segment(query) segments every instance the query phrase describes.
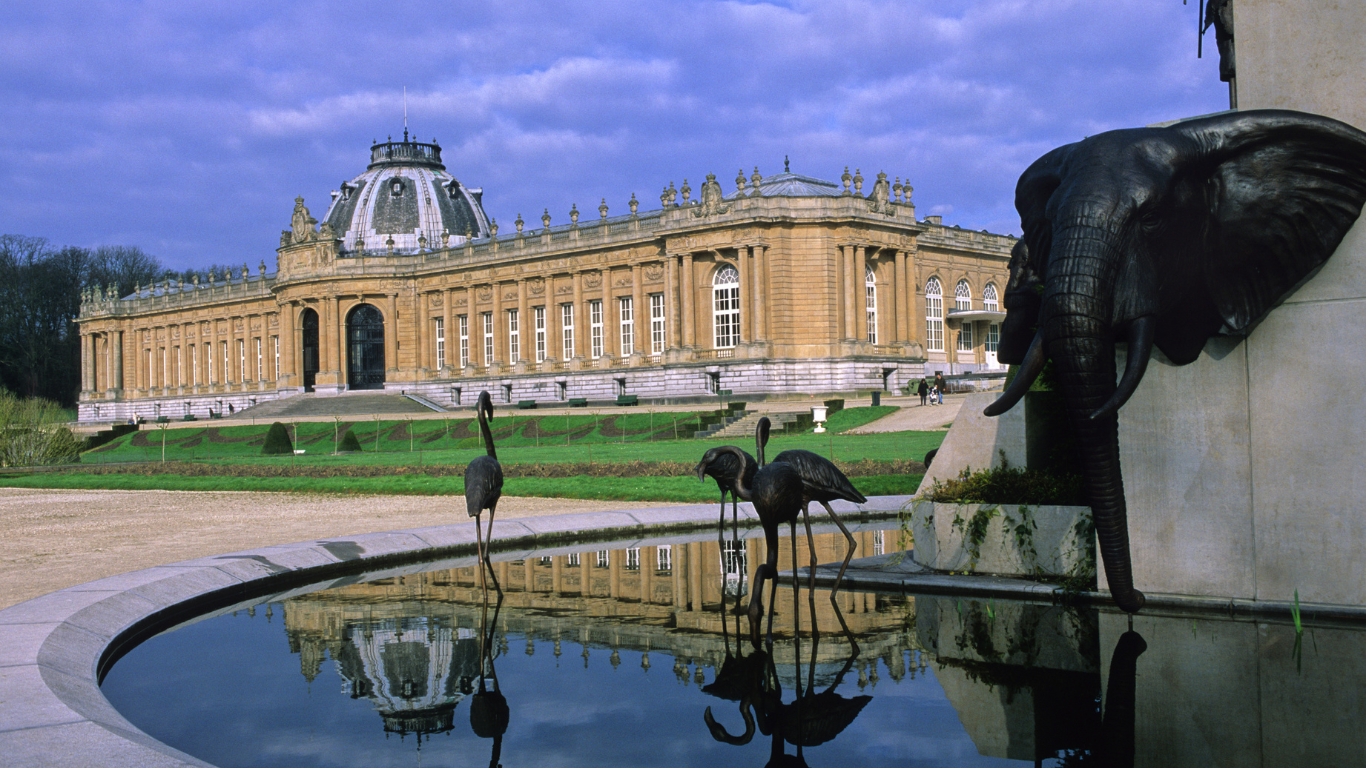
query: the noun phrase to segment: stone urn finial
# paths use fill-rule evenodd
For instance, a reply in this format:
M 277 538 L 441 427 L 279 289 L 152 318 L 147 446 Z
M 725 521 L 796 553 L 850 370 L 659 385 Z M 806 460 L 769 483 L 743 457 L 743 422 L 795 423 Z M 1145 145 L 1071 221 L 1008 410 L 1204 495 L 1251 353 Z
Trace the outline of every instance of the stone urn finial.
M 605 201 L 605 198 L 603 198 L 600 205 L 598 209 L 601 219 L 606 219 L 609 209 Z
M 633 192 L 628 203 L 628 205 L 632 215 L 636 214 L 639 206 L 639 202 Z
M 543 213 L 541 219 L 543 223 L 543 227 L 548 230 L 551 219 L 551 217 L 548 212 L 548 208 L 546 208 Z
M 692 191 L 686 178 L 685 178 L 682 186 L 681 186 L 679 191 L 682 197 L 684 206 L 688 205 Z
M 848 167 L 845 165 L 844 171 L 841 177 L 841 181 L 844 187 L 844 194 L 849 195 L 852 178 L 848 171 Z
M 524 220 L 519 212 L 516 219 L 514 222 L 515 228 L 517 233 L 522 233 L 524 228 Z
M 577 209 L 576 203 L 571 205 L 571 210 L 569 214 L 570 219 L 572 224 L 577 224 L 580 215 Z
M 743 193 L 746 186 L 746 179 L 741 168 L 737 173 L 736 182 L 738 193 Z

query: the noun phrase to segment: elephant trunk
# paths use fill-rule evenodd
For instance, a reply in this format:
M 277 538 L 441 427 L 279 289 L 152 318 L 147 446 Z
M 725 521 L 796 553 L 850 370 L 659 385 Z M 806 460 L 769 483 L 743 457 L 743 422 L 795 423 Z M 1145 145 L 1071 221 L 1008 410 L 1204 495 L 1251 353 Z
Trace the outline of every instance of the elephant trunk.
M 1077 442 L 1092 508 L 1101 557 L 1114 600 L 1125 612 L 1138 612 L 1145 600 L 1134 587 L 1127 528 L 1127 517 L 1118 446 L 1118 421 L 1116 413 L 1102 408 L 1116 392 L 1116 372 L 1111 324 L 1118 235 L 1103 227 L 1087 225 L 1056 233 L 1054 241 L 1054 259 L 1050 263 L 1039 326 L 1065 398 L 1070 427 Z

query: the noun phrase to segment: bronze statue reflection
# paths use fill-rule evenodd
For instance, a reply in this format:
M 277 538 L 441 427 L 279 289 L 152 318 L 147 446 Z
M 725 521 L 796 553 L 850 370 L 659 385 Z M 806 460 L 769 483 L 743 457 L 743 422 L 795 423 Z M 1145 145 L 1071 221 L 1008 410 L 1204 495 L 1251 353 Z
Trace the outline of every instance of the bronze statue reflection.
M 491 398 L 487 391 L 481 391 L 477 401 L 476 410 L 480 431 L 485 445 L 486 455 L 477 457 L 468 463 L 464 477 L 464 492 L 469 516 L 475 518 L 481 588 L 486 590 L 485 577 L 486 569 L 501 597 L 501 588 L 498 583 L 490 562 L 485 541 L 491 542 L 491 532 L 497 504 L 501 496 L 504 481 L 503 472 L 497 458 L 489 422 L 493 415 Z M 481 537 L 480 524 L 480 515 L 483 509 L 489 510 L 488 537 Z
M 1107 767 L 1132 768 L 1135 761 L 1136 669 L 1138 657 L 1148 649 L 1146 643 L 1140 634 L 1130 629 L 1120 637 L 1113 652 L 1107 687 L 1098 753 L 1100 764 Z
M 498 768 L 501 751 L 502 738 L 508 727 L 510 715 L 508 703 L 501 692 L 494 663 L 497 654 L 494 639 L 494 633 L 503 602 L 503 594 L 500 588 L 496 590 L 497 600 L 491 622 L 488 615 L 489 591 L 484 587 L 479 639 L 480 654 L 478 691 L 470 697 L 470 725 L 476 737 L 493 739 L 490 768 Z M 492 687 L 488 685 L 491 679 Z
M 865 695 L 846 698 L 835 692 L 857 657 L 857 652 L 851 653 L 830 685 L 822 692 L 816 693 L 815 677 L 819 638 L 816 616 L 813 610 L 811 655 L 804 687 L 802 676 L 802 655 L 800 631 L 794 634 L 794 664 L 795 698 L 790 704 L 782 703 L 782 687 L 770 653 L 758 650 L 747 657 L 728 655 L 713 684 L 702 688 L 704 692 L 729 700 L 737 700 L 746 729 L 739 735 L 732 735 L 715 719 L 709 706 L 704 712 L 704 720 L 714 740 L 733 745 L 745 745 L 751 741 L 756 731 L 772 738 L 768 766 L 806 766 L 803 749 L 828 743 L 845 730 L 873 697 Z M 786 745 L 797 747 L 794 755 L 786 754 Z

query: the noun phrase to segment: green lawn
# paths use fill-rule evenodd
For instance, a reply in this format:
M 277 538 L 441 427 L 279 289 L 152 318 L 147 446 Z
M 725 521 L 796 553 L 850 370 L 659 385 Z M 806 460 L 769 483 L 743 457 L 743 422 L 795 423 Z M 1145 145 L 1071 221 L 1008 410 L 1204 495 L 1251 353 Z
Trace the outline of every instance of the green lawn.
M 13 487 L 92 489 L 237 490 L 351 494 L 462 495 L 464 484 L 458 475 L 431 475 L 419 468 L 436 466 L 459 467 L 484 452 L 476 421 L 466 418 L 443 420 L 382 420 L 287 424 L 299 455 L 263 456 L 260 449 L 269 425 L 221 427 L 208 423 L 151 425 L 82 455 L 81 465 L 49 473 L 0 477 L 0 485 Z M 509 495 L 651 501 L 706 502 L 718 498 L 714 482 L 699 483 L 690 471 L 705 451 L 722 440 L 688 438 L 701 424 L 718 420 L 715 411 L 655 413 L 544 415 L 513 414 L 492 420 L 499 460 L 507 467 L 577 463 L 570 477 L 508 477 L 504 492 Z M 892 412 L 893 406 L 850 409 L 833 414 L 826 433 L 773 434 L 768 445 L 769 456 L 790 448 L 803 448 L 843 463 L 917 461 L 943 441 L 943 432 L 905 432 L 864 435 L 838 434 Z M 877 463 L 848 469 L 857 488 L 868 495 L 913 493 L 920 480 L 920 474 L 885 474 L 900 469 Z M 364 448 L 361 453 L 333 454 L 334 439 L 350 427 Z M 164 453 L 165 461 L 215 467 L 216 474 L 202 475 L 172 463 L 158 469 Z M 635 475 L 678 473 L 674 476 L 599 476 L 593 467 L 609 464 L 627 465 L 602 474 Z M 729 441 L 753 453 L 752 437 Z M 635 462 L 661 462 L 674 467 L 636 468 Z M 98 465 L 115 465 L 97 473 Z
M 0 480 L 4 486 L 26 488 L 206 491 L 250 491 L 337 494 L 414 495 L 463 495 L 463 480 L 459 477 L 433 477 L 417 474 L 376 477 L 258 477 L 115 474 L 90 474 L 70 472 L 5 478 Z M 714 481 L 700 482 L 690 475 L 681 477 L 629 477 L 507 478 L 504 488 L 504 495 L 563 498 L 702 503 L 719 500 L 719 494 Z M 922 475 L 904 475 L 861 477 L 851 480 L 864 495 L 912 494 L 918 486 Z

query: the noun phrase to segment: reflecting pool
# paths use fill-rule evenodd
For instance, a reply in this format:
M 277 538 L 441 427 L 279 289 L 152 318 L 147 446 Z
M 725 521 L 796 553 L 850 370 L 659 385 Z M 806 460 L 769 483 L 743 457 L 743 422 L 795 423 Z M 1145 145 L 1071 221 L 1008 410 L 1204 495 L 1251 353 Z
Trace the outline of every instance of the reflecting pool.
M 862 651 L 854 657 L 826 592 L 786 583 L 778 588 L 772 653 L 753 649 L 744 615 L 754 568 L 763 561 L 763 539 L 717 541 L 714 533 L 619 549 L 564 547 L 494 563 L 503 598 L 483 599 L 473 558 L 293 594 L 187 624 L 137 646 L 111 669 L 102 686 L 107 697 L 135 726 L 177 748 L 220 766 L 689 765 L 771 765 L 780 755 L 812 765 L 1353 765 L 1366 753 L 1363 634 L 1348 628 L 1310 627 L 1296 649 L 1293 626 L 1184 617 L 1122 616 L 1085 609 L 995 601 L 840 592 L 839 607 Z M 860 556 L 894 545 L 896 531 L 857 530 Z M 822 534 L 815 543 L 822 563 L 841 559 L 844 537 Z M 793 553 L 785 536 L 779 563 L 790 569 Z M 795 557 L 804 566 L 810 555 L 800 538 Z

